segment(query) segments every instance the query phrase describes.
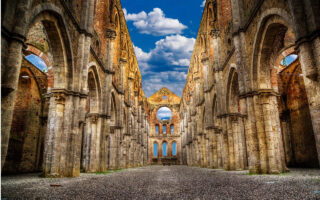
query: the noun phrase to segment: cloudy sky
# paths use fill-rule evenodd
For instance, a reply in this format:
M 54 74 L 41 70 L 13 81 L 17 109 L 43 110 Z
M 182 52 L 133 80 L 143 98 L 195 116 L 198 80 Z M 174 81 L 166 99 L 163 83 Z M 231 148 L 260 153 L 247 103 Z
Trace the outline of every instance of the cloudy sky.
M 169 120 L 171 118 L 172 114 L 171 110 L 167 107 L 162 107 L 157 111 L 157 115 L 158 119 L 163 120 Z
M 190 60 L 201 19 L 205 0 L 121 0 L 131 38 L 133 42 L 135 51 L 141 71 L 143 88 L 148 98 L 150 96 L 162 87 L 167 87 L 179 96 L 181 96 L 185 81 Z

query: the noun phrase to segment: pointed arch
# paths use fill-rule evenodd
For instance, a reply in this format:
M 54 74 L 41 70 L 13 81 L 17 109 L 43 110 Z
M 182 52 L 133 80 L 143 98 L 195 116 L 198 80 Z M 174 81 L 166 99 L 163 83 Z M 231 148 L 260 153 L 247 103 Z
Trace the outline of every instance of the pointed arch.
M 50 3 L 42 3 L 34 8 L 31 13 L 30 20 L 28 23 L 28 28 L 32 27 L 35 23 L 41 22 L 43 25 L 48 36 L 50 43 L 50 47 L 53 58 L 53 62 L 51 66 L 48 66 L 49 70 L 52 67 L 54 72 L 54 88 L 72 89 L 72 85 L 74 76 L 73 67 L 73 54 L 71 46 L 71 41 L 67 23 L 65 22 L 64 15 L 60 8 Z
M 155 142 L 153 142 L 153 157 L 158 157 L 158 144 L 155 140 Z
M 284 10 L 277 8 L 273 8 L 263 12 L 261 16 L 258 24 L 253 46 L 252 63 L 250 71 L 251 81 L 250 85 L 253 90 L 258 89 L 271 89 L 272 87 L 270 77 L 270 72 L 267 66 L 270 63 L 263 63 L 263 60 L 269 59 L 272 55 L 272 53 L 279 53 L 280 50 L 285 47 L 280 45 L 278 40 L 284 37 L 288 29 L 293 30 L 294 35 L 296 32 L 296 28 L 292 19 L 288 13 Z M 278 45 L 275 44 L 277 41 Z
M 177 143 L 174 139 L 174 141 L 172 141 L 172 156 L 177 156 Z
M 163 141 L 162 146 L 162 155 L 163 157 L 167 157 L 168 156 L 168 152 L 167 141 Z
M 231 112 L 236 113 L 240 111 L 239 108 L 239 88 L 238 75 L 236 67 L 233 63 L 230 68 L 226 86 L 226 106 L 227 112 Z
M 111 124 L 115 126 L 117 122 L 117 115 L 118 111 L 117 106 L 116 96 L 115 96 L 114 92 L 111 92 L 110 108 L 110 118 Z
M 95 63 L 89 63 L 88 72 L 88 83 L 89 95 L 88 104 L 89 102 L 88 108 L 90 113 L 98 113 L 100 112 L 102 108 L 101 101 L 101 85 L 99 76 L 96 65 Z

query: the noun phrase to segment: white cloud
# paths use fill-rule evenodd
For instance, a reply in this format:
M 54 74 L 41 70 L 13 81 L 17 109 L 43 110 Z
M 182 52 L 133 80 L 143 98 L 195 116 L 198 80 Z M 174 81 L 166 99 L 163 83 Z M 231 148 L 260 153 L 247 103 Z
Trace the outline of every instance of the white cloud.
M 205 7 L 206 0 L 203 0 L 203 1 L 200 7 Z
M 124 8 L 123 10 L 126 20 L 131 21 L 136 21 L 145 20 L 147 17 L 147 13 L 143 11 L 139 13 L 135 14 L 128 14 L 126 9 Z
M 145 74 L 145 76 L 143 80 L 143 88 L 146 95 L 149 96 L 153 94 L 157 91 L 163 87 L 166 87 L 176 94 L 180 96 L 181 96 L 182 92 L 182 88 L 183 89 L 185 84 L 185 80 L 187 76 L 187 72 L 168 71 L 162 72 L 150 72 L 150 71 Z
M 141 48 L 138 47 L 133 45 L 137 59 L 140 61 L 146 61 L 150 59 L 151 54 L 149 53 L 144 52 Z
M 160 40 L 155 43 L 155 48 L 149 51 L 150 52 L 145 52 L 140 48 L 134 45 L 134 47 L 141 73 L 143 77 L 143 88 L 147 96 L 151 95 L 160 89 L 164 86 L 168 88 L 176 94 L 181 96 L 182 90 L 185 84 L 185 80 L 187 76 L 187 70 L 190 63 L 190 60 L 195 40 L 194 38 L 189 38 L 179 35 L 174 35 L 172 36 L 166 36 L 166 38 Z
M 157 115 L 157 117 L 162 120 L 165 119 L 170 119 L 172 115 L 172 114 L 171 110 L 167 107 L 162 107 L 158 110 Z
M 160 8 L 154 8 L 152 12 L 147 13 L 143 11 L 139 13 L 135 14 L 129 14 L 126 9 L 123 9 L 124 14 L 127 21 L 133 21 L 133 25 L 137 28 L 140 33 L 158 36 L 161 36 L 173 34 L 181 34 L 183 30 L 187 28 L 187 26 L 186 26 L 181 23 L 180 23 L 178 19 L 166 18 L 164 13 L 163 12 Z
M 161 63 L 161 62 L 168 65 L 181 66 L 189 66 L 190 62 L 190 58 L 192 53 L 195 41 L 195 38 L 189 38 L 179 35 L 175 35 L 171 36 L 166 36 L 166 38 L 160 40 L 155 43 L 156 47 L 149 52 L 145 52 L 140 48 L 134 45 L 135 52 L 140 66 L 141 64 L 143 68 L 147 62 L 152 64 L 156 62 Z
M 188 66 L 190 63 L 190 59 L 193 49 L 195 41 L 195 39 L 193 38 L 189 38 L 179 35 L 174 35 L 172 36 L 168 36 L 164 39 L 162 39 L 156 42 L 156 48 L 151 51 L 152 57 L 150 58 L 160 58 L 166 61 L 168 63 L 167 64 L 179 66 Z

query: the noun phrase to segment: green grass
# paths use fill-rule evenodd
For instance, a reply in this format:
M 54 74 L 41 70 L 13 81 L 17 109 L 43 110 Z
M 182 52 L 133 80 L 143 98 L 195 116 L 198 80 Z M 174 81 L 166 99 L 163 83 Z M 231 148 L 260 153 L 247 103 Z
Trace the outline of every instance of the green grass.
M 312 178 L 312 181 L 319 183 L 320 183 L 320 178 Z
M 269 175 L 278 176 L 286 176 L 290 175 L 290 172 L 286 172 L 278 174 L 266 174 L 252 173 L 248 172 L 250 173 L 248 173 L 245 175 L 252 176 L 263 176 L 268 175 L 271 176 Z
M 109 170 L 104 172 L 94 172 L 94 174 L 99 175 L 104 175 L 117 172 L 123 171 L 126 169 L 117 169 L 113 170 Z

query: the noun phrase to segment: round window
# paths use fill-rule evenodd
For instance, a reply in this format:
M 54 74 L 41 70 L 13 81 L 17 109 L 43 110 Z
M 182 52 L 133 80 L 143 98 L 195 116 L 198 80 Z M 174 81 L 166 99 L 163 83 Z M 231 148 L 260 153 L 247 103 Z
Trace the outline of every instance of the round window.
M 162 107 L 158 110 L 157 114 L 157 118 L 160 120 L 170 120 L 172 116 L 172 114 L 171 110 L 167 107 Z

